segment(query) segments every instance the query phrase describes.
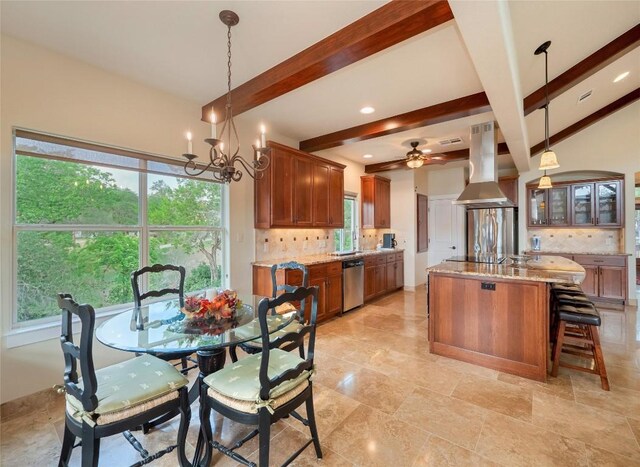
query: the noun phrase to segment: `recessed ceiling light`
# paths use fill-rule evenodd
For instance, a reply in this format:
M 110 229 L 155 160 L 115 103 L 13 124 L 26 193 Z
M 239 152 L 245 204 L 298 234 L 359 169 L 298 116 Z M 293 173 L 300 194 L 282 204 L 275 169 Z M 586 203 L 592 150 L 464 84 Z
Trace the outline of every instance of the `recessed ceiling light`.
M 369 106 L 366 106 L 360 109 L 360 113 L 365 114 L 370 114 L 374 112 L 375 110 L 374 108 Z
M 622 73 L 616 77 L 613 81 L 615 83 L 616 83 L 626 78 L 630 73 L 631 72 L 627 71 L 623 73 Z
M 370 154 L 366 154 L 362 156 L 364 157 L 362 158 L 369 159 L 373 158 L 373 155 Z

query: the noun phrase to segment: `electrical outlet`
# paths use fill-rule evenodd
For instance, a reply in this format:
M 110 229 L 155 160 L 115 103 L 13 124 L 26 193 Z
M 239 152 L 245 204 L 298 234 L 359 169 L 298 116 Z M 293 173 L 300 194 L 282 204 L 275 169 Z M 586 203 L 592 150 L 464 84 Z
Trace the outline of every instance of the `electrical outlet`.
M 267 242 L 266 241 L 263 245 L 263 251 L 264 253 L 268 253 L 269 251 L 269 243 Z
M 608 246 L 611 246 L 613 243 L 613 239 L 611 237 L 607 237 L 605 240 L 605 244 Z
M 243 243 L 244 241 L 244 233 L 238 233 L 236 237 L 238 243 Z
M 325 240 L 321 240 L 320 243 L 320 247 L 322 248 L 326 248 L 326 242 Z
M 306 240 L 304 241 L 303 242 L 303 250 L 307 250 L 308 248 L 308 241 Z
M 285 252 L 287 248 L 286 247 L 286 242 L 280 242 L 280 250 L 283 252 Z

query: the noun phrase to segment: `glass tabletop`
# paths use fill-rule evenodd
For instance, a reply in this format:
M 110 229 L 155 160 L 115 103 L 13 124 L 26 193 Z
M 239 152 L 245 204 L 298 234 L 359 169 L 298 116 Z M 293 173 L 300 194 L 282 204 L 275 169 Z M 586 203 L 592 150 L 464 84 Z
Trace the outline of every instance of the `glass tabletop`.
M 143 353 L 182 353 L 186 351 L 210 350 L 250 341 L 261 336 L 260 324 L 257 317 L 258 304 L 263 297 L 251 296 L 250 300 L 244 302 L 236 310 L 235 316 L 215 324 L 190 322 L 179 309 L 179 303 L 177 299 L 156 302 L 141 307 L 127 310 L 103 322 L 96 330 L 96 338 L 105 345 L 120 350 Z M 292 312 L 280 315 L 269 315 L 267 319 L 268 328 L 270 333 L 277 331 L 293 321 L 296 312 Z

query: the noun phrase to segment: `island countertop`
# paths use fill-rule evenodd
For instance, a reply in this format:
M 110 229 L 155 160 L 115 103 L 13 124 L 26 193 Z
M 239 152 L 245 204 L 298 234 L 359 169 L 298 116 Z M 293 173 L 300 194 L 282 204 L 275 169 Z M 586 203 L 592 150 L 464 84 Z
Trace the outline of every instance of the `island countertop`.
M 516 280 L 554 283 L 559 282 L 580 284 L 585 278 L 585 269 L 574 261 L 558 256 L 541 256 L 534 256 L 524 265 L 475 263 L 467 262 L 444 262 L 426 269 L 428 273 L 438 273 L 471 276 L 487 277 Z

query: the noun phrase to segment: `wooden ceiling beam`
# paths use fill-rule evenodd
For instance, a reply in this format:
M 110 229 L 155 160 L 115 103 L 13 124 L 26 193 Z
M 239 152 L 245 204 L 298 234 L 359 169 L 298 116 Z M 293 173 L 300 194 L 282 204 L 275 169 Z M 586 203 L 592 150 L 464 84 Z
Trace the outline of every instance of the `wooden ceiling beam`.
M 447 1 L 437 0 L 422 0 L 416 1 L 394 0 L 381 7 L 232 90 L 232 103 L 235 117 L 240 114 L 322 77 L 453 19 L 453 15 Z M 208 121 L 212 107 L 221 115 L 226 104 L 226 93 L 202 107 L 202 121 Z
M 575 123 L 555 134 L 550 137 L 550 145 L 552 146 L 568 138 L 617 111 L 631 104 L 640 98 L 640 87 L 622 97 Z M 530 149 L 530 153 L 531 157 L 544 151 L 545 146 L 545 142 L 541 141 Z
M 407 169 L 405 158 L 386 162 L 370 164 L 365 165 L 365 173 L 369 174 L 400 169 Z M 433 155 L 443 158 L 424 163 L 425 166 L 432 165 L 440 165 L 455 161 L 466 160 L 469 158 L 469 149 L 462 149 Z M 509 150 L 506 143 L 498 143 L 498 154 L 508 154 Z
M 300 149 L 307 152 L 313 152 L 365 140 L 376 138 L 409 130 L 436 124 L 491 111 L 488 99 L 484 92 L 478 93 L 398 115 L 302 141 L 298 144 Z
M 555 78 L 548 83 L 549 99 L 552 100 L 574 86 L 578 84 L 640 45 L 640 23 Z M 545 102 L 545 88 L 544 85 L 523 99 L 524 113 L 525 116 L 542 107 Z

